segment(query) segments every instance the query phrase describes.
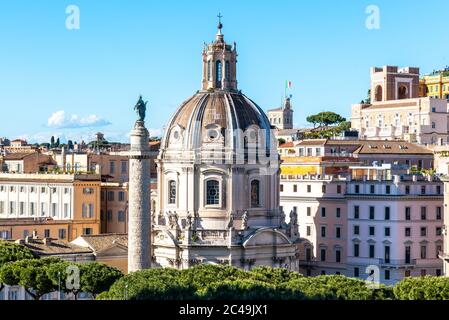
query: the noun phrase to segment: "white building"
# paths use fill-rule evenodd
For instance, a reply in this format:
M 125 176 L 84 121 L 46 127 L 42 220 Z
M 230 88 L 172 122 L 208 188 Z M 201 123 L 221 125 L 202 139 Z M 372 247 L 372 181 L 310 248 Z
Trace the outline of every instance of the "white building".
M 442 275 L 442 261 L 438 259 L 438 252 L 442 251 L 443 239 L 442 235 L 443 219 L 443 186 L 440 180 L 430 176 L 426 177 L 414 175 L 392 175 L 391 165 L 384 165 L 380 167 L 354 167 L 352 176 L 348 182 L 346 195 L 348 210 L 348 262 L 349 275 L 358 276 L 364 275 L 366 269 L 374 270 L 374 274 L 379 276 L 380 282 L 388 284 L 394 283 L 408 276 L 433 275 Z

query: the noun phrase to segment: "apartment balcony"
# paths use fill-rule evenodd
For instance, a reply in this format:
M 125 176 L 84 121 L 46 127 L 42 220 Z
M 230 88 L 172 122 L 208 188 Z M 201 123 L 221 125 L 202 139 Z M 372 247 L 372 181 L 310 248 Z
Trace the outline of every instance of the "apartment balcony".
M 368 138 L 380 138 L 399 137 L 404 136 L 402 135 L 407 134 L 411 131 L 409 126 L 398 125 L 400 126 L 388 125 L 390 126 L 378 127 L 379 126 L 374 127 L 370 127 L 366 128 L 363 133 Z
M 316 267 L 320 262 L 319 260 L 314 258 L 315 259 L 305 260 L 299 260 L 299 266 L 304 267 Z
M 415 267 L 417 264 L 417 259 L 379 259 L 380 261 L 380 265 L 384 267 L 399 268 L 408 268 Z

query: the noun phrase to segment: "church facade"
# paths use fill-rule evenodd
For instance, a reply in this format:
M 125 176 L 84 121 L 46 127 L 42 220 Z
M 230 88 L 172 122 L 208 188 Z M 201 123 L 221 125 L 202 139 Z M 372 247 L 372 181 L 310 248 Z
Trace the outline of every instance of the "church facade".
M 237 88 L 237 57 L 236 44 L 230 45 L 225 42 L 220 21 L 215 41 L 204 46 L 203 53 L 202 88 L 180 106 L 168 122 L 162 141 L 160 153 L 156 161 L 158 177 L 158 210 L 154 211 L 152 219 L 152 266 L 184 269 L 200 263 L 231 265 L 246 269 L 261 265 L 286 268 L 297 271 L 298 244 L 297 219 L 293 212 L 288 225 L 279 205 L 279 160 L 276 148 L 277 144 L 271 129 L 270 122 L 262 109 Z

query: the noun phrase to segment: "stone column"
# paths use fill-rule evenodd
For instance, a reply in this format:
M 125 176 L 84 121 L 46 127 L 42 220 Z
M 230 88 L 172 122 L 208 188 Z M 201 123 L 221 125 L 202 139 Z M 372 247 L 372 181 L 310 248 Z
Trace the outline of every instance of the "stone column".
M 128 272 L 136 271 L 149 268 L 151 267 L 151 245 L 150 241 L 151 223 L 150 180 L 150 169 L 149 134 L 145 126 L 143 121 L 137 121 L 134 128 L 131 132 L 131 149 L 129 153 L 129 212 L 128 235 Z

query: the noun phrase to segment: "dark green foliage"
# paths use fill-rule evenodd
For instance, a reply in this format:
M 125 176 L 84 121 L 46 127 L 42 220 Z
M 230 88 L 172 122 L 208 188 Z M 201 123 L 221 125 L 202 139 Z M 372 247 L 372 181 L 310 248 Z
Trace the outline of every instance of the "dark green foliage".
M 445 277 L 437 277 L 428 276 L 424 277 L 409 277 L 404 279 L 395 285 L 394 289 L 394 294 L 396 299 L 401 300 L 449 300 L 449 278 Z
M 25 246 L 9 242 L 0 240 L 0 266 L 8 262 L 16 261 L 20 260 L 37 258 L 36 257 L 33 252 Z
M 93 262 L 79 265 L 78 266 L 80 269 L 80 276 L 81 292 L 90 293 L 95 297 L 96 295 L 106 291 L 118 280 L 123 277 L 123 273 L 117 269 L 101 263 Z
M 107 293 L 103 293 L 96 298 L 101 299 L 128 299 L 139 300 L 143 299 L 162 300 L 180 300 L 184 299 L 218 300 L 222 299 L 231 300 L 252 300 L 257 299 L 270 300 L 345 299 L 357 300 L 384 299 L 392 297 L 391 289 L 385 287 L 375 290 L 371 289 L 364 281 L 338 276 L 303 277 L 301 274 L 280 268 L 258 267 L 249 272 L 229 266 L 205 265 L 200 265 L 189 269 L 180 271 L 172 269 L 153 269 L 136 272 L 126 276 L 117 281 Z
M 132 273 L 125 276 L 120 279 L 112 286 L 107 294 L 101 294 L 97 299 L 106 299 L 121 300 L 125 299 L 136 300 L 188 300 L 195 299 L 195 287 L 191 284 L 181 277 L 181 271 L 170 269 L 150 269 Z

